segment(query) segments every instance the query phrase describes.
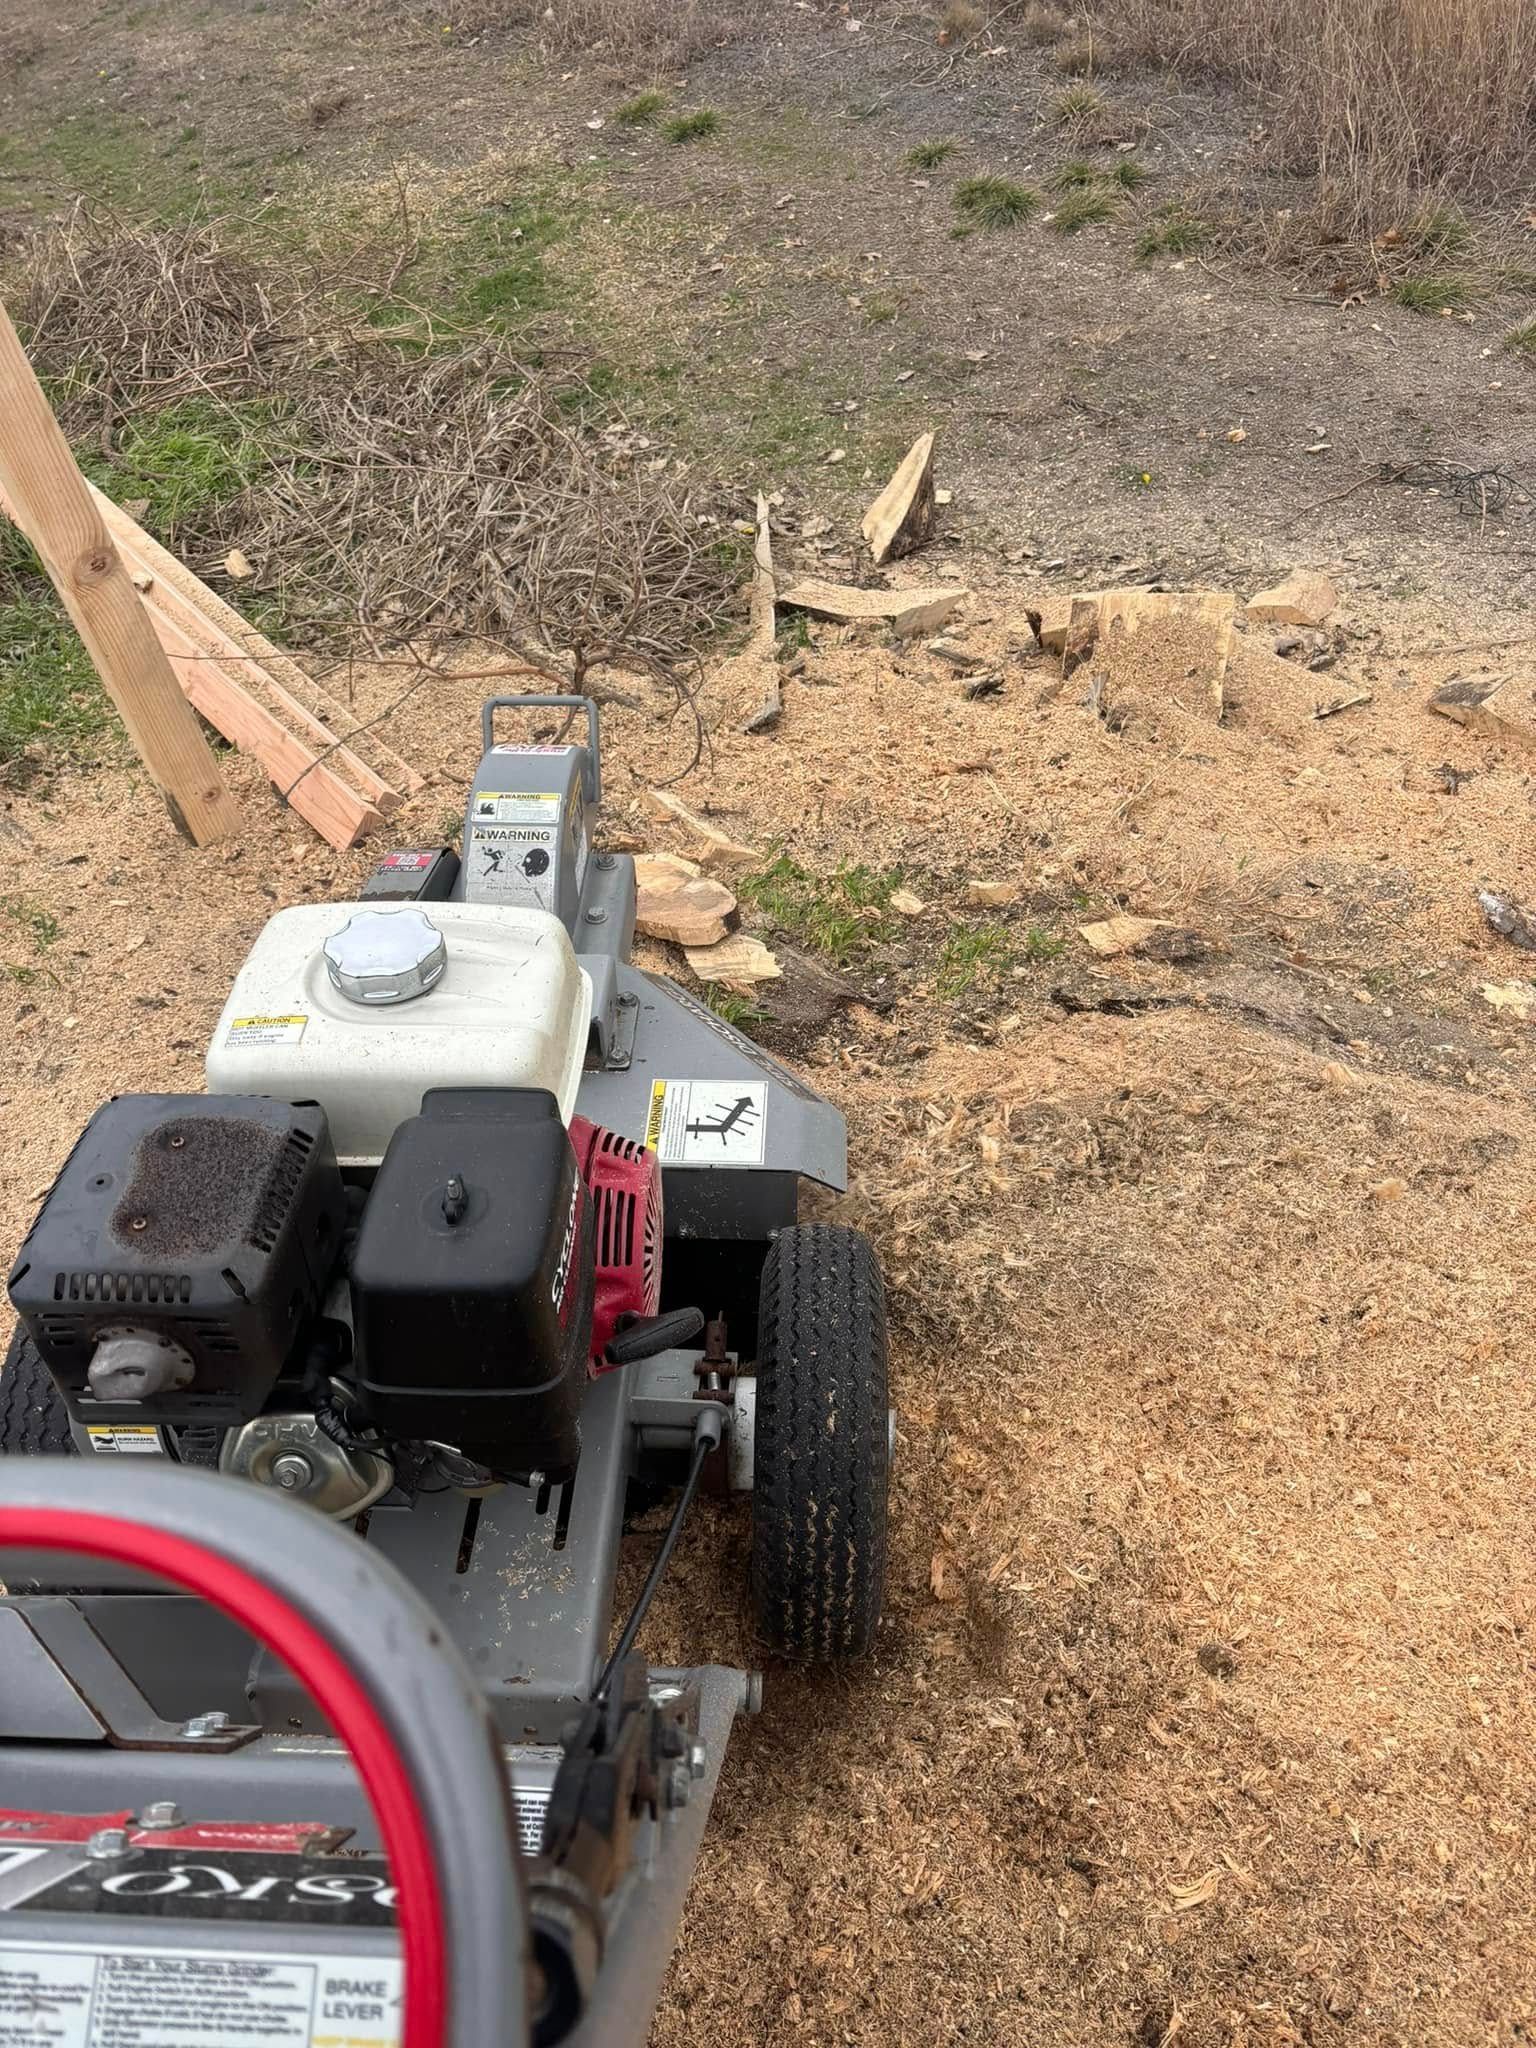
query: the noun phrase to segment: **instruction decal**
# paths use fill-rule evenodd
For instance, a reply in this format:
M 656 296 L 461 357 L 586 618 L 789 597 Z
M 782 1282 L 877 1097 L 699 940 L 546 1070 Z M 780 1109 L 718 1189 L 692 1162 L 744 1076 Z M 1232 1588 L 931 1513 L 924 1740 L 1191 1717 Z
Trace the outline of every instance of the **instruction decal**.
M 467 891 L 470 901 L 493 902 L 552 911 L 557 843 L 555 825 L 521 824 L 474 824 L 467 851 Z
M 139 1455 L 161 1455 L 163 1450 L 158 1427 L 133 1425 L 88 1425 L 87 1432 L 93 1453 Z
M 100 1944 L 37 1946 L 0 1940 L 0 2043 L 6 2048 L 167 2048 L 184 2043 L 205 2048 L 399 2048 L 402 1970 L 398 1958 L 374 1953 L 346 1956 L 302 1956 L 210 1949 L 131 1948 Z
M 765 1154 L 767 1112 L 766 1083 L 698 1080 L 658 1080 L 653 1083 L 645 1143 L 663 1165 L 740 1167 L 763 1164 Z
M 296 1044 L 302 1039 L 308 1020 L 307 1014 L 280 1016 L 255 1015 L 232 1019 L 225 1040 L 226 1045 L 236 1048 L 249 1048 L 285 1044 Z
M 505 824 L 522 823 L 558 823 L 561 805 L 560 793 L 512 791 L 491 791 L 475 793 L 471 813 L 471 824 L 482 822 Z

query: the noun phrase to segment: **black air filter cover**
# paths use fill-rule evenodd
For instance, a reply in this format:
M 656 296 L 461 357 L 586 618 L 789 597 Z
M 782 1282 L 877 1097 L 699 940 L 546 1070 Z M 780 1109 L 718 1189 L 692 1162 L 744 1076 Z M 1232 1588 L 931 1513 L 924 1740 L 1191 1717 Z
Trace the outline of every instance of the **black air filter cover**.
M 586 1382 L 594 1283 L 592 1208 L 554 1095 L 533 1088 L 428 1090 L 420 1114 L 395 1130 L 369 1195 L 350 1261 L 358 1379 L 368 1415 L 387 1435 L 443 1441 L 501 1472 L 564 1477 L 579 1453 L 579 1409 Z
M 235 1423 L 259 1413 L 307 1318 L 317 1310 L 340 1244 L 346 1201 L 324 1112 L 315 1104 L 292 1105 L 261 1096 L 121 1095 L 97 1112 L 75 1145 L 18 1255 L 8 1283 L 11 1299 L 78 1420 Z M 86 1376 L 99 1338 L 131 1329 L 178 1345 L 194 1362 L 191 1385 L 135 1402 L 101 1402 L 90 1391 Z

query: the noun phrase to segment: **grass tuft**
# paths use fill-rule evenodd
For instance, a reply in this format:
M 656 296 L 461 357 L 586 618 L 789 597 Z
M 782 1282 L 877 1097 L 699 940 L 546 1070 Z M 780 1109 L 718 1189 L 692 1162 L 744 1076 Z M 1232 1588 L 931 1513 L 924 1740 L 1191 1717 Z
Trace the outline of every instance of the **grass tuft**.
M 1532 319 L 1513 329 L 1506 335 L 1503 345 L 1506 351 L 1524 356 L 1536 363 L 1536 319 Z
M 1055 97 L 1051 107 L 1052 120 L 1059 126 L 1073 127 L 1091 120 L 1104 110 L 1105 103 L 1103 95 L 1094 87 L 1084 82 L 1064 89 Z
M 994 978 L 1006 970 L 1013 957 L 1010 936 L 1004 927 L 994 925 L 955 928 L 946 940 L 939 959 L 934 985 L 936 994 L 945 999 L 953 999 L 965 994 L 981 980 Z
M 1129 192 L 1137 191 L 1148 182 L 1152 174 L 1141 164 L 1130 158 L 1121 158 L 1107 173 L 1107 181 Z
M 861 863 L 844 863 L 828 878 L 815 877 L 786 854 L 779 854 L 763 871 L 737 882 L 739 900 L 758 908 L 774 927 L 833 960 L 850 959 L 887 934 L 891 926 L 888 904 L 903 880 L 900 870 L 878 870 Z
M 633 128 L 650 128 L 656 125 L 667 103 L 667 95 L 659 89 L 651 89 L 638 94 L 616 108 L 613 119 L 621 125 Z
M 1062 165 L 1047 180 L 1048 187 L 1055 193 L 1096 186 L 1103 176 L 1100 167 L 1086 160 L 1078 159 Z
M 905 163 L 911 168 L 917 170 L 936 170 L 958 150 L 958 143 L 950 139 L 933 139 L 918 144 L 906 153 Z
M 1012 226 L 1030 220 L 1041 206 L 1040 194 L 1033 189 L 997 176 L 980 176 L 963 181 L 955 190 L 954 203 L 964 220 L 974 227 L 994 229 Z
M 1409 310 L 1426 315 L 1437 315 L 1463 307 L 1469 302 L 1471 292 L 1466 280 L 1452 274 L 1435 272 L 1421 272 L 1404 277 L 1393 287 L 1391 295 L 1395 302 Z
M 1418 215 L 1405 239 L 1416 254 L 1429 259 L 1453 259 L 1464 255 L 1473 247 L 1473 231 L 1466 217 L 1457 206 L 1438 201 L 1428 206 Z
M 1137 238 L 1136 258 L 1143 263 L 1160 255 L 1183 256 L 1199 250 L 1209 238 L 1209 226 L 1200 216 L 1192 212 L 1180 201 L 1162 207 Z
M 1058 234 L 1071 234 L 1089 226 L 1106 224 L 1116 218 L 1118 211 L 1116 200 L 1108 191 L 1092 188 L 1075 188 L 1064 195 L 1050 218 L 1049 225 Z
M 714 136 L 721 128 L 721 116 L 717 110 L 705 108 L 675 117 L 664 124 L 662 132 L 667 142 L 676 145 L 684 144 Z

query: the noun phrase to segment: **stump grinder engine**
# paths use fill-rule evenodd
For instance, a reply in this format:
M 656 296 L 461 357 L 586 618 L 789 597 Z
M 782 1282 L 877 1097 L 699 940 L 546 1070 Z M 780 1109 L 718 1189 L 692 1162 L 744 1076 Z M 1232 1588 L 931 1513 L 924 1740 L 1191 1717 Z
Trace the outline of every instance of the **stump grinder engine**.
M 90 1119 L 43 1204 L 8 1277 L 18 1325 L 0 1381 L 0 2033 L 6 2048 L 455 2048 L 644 2042 L 736 1713 L 757 1708 L 759 1678 L 726 1666 L 653 1667 L 636 1643 L 697 1490 L 751 1492 L 750 1586 L 756 1637 L 774 1655 L 819 1663 L 868 1651 L 882 1599 L 889 1436 L 882 1281 L 857 1232 L 797 1220 L 801 1182 L 845 1186 L 845 1124 L 806 1084 L 676 985 L 633 968 L 634 863 L 598 847 L 599 715 L 590 699 L 493 699 L 458 853 L 416 846 L 381 858 L 353 901 L 282 909 L 254 941 L 207 1049 L 207 1094 L 119 1094 Z M 665 1530 L 632 1539 L 650 1567 L 621 1627 L 613 1629 L 624 1513 L 674 1501 Z M 550 707 L 586 724 L 584 744 L 496 744 L 495 713 Z

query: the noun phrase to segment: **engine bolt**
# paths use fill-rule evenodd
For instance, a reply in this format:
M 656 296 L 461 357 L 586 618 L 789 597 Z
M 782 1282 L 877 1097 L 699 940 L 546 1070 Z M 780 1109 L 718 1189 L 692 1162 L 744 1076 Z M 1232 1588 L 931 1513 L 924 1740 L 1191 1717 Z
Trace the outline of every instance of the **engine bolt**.
M 127 1854 L 131 1845 L 128 1830 L 120 1826 L 97 1829 L 88 1839 L 85 1846 L 87 1857 L 98 1860 L 108 1860 Z
M 691 1778 L 696 1781 L 704 1778 L 707 1768 L 707 1753 L 704 1743 L 695 1740 L 688 1748 L 687 1761 Z
M 136 1232 L 141 1232 L 148 1227 L 149 1217 L 140 1215 L 131 1219 L 130 1228 Z
M 600 906 L 595 906 L 586 910 L 585 917 L 586 922 L 593 924 L 601 924 L 607 922 L 608 914 L 606 909 Z
M 168 1142 L 170 1149 L 181 1149 L 185 1146 L 186 1142 L 185 1136 L 181 1134 L 171 1136 Z
M 617 864 L 616 856 L 610 852 L 599 852 L 595 857 L 595 866 L 600 870 L 605 872 L 613 870 Z
M 281 1489 L 291 1491 L 302 1491 L 310 1485 L 314 1478 L 314 1470 L 308 1458 L 302 1452 L 288 1451 L 280 1454 L 274 1460 L 271 1469 L 272 1480 Z
M 145 1829 L 169 1829 L 179 1827 L 182 1823 L 183 1817 L 180 1808 L 174 1801 L 162 1800 L 147 1803 L 139 1813 L 139 1826 Z
M 222 1710 L 212 1710 L 192 1716 L 182 1724 L 181 1733 L 184 1738 L 195 1741 L 207 1739 L 223 1734 L 231 1725 L 230 1716 Z

